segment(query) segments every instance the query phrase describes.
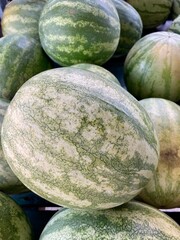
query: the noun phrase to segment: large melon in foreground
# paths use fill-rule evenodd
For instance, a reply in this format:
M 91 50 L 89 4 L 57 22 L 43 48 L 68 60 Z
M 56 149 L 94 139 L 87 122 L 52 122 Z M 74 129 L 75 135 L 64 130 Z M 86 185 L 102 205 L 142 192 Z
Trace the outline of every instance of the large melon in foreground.
M 7 195 L 3 193 L 0 192 L 0 239 L 3 240 L 33 240 L 32 231 L 29 220 L 26 215 L 22 208 L 11 198 Z
M 1 138 L 0 139 L 0 191 L 10 194 L 16 194 L 22 192 L 28 191 L 28 190 L 21 182 L 13 172 L 10 168 L 6 160 L 5 160 L 1 144 Z M 1 131 L 2 124 L 4 117 L 5 114 L 9 105 L 9 101 L 3 100 L 5 99 L 0 99 L 0 131 Z M 0 132 L 0 137 L 1 137 L 1 133 Z
M 102 211 L 89 211 L 69 209 L 62 210 L 56 213 L 49 221 L 45 227 L 40 237 L 40 240 L 61 240 L 59 239 L 68 240 L 72 239 L 85 240 L 92 240 L 90 239 L 99 240 L 163 240 L 180 240 L 180 229 L 177 223 L 172 219 L 165 214 L 154 208 L 150 206 L 137 202 L 133 201 L 123 205 L 119 207 Z
M 98 0 L 94 1 L 84 0 L 68 0 L 64 1 L 55 0 L 47 2 L 41 14 L 39 21 L 39 34 L 42 46 L 50 58 L 57 63 L 63 66 L 67 66 L 79 63 L 89 63 L 101 65 L 109 60 L 116 50 L 119 41 L 120 33 L 120 25 L 118 13 L 112 1 L 104 1 Z
M 136 42 L 129 52 L 125 60 L 124 67 L 124 77 L 125 83 L 129 92 L 138 99 L 150 98 L 151 97 L 164 98 L 176 102 L 180 101 L 180 69 L 179 65 L 180 59 L 180 35 L 172 32 L 167 32 L 164 31 L 160 32 L 154 32 L 145 36 Z
M 158 137 L 160 145 L 160 156 L 158 166 L 156 171 L 153 177 L 145 188 L 141 191 L 140 197 L 146 202 L 159 208 L 171 208 L 180 207 L 180 143 L 180 106 L 175 103 L 165 99 L 156 98 L 142 99 L 140 103 L 145 109 L 148 113 L 155 127 Z
M 68 207 L 102 209 L 114 207 L 128 201 L 138 194 L 149 181 L 157 166 L 159 154 L 159 144 L 151 120 L 139 102 L 120 86 L 116 83 L 106 80 L 95 73 L 83 69 L 68 67 L 62 67 L 43 72 L 28 80 L 19 90 L 11 102 L 3 122 L 2 133 L 2 145 L 6 159 L 17 176 L 31 190 L 42 197 L 57 204 Z

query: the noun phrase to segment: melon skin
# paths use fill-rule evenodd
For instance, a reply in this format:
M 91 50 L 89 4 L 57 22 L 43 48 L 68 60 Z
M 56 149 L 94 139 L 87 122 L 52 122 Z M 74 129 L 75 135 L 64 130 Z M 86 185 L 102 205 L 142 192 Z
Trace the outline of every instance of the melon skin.
M 126 2 L 127 2 L 135 8 L 140 15 L 143 23 L 143 28 L 146 29 L 151 29 L 155 28 L 164 23 L 167 19 L 171 12 L 172 7 L 173 3 L 173 0 L 160 0 L 158 1 L 154 0 L 148 1 L 150 0 L 140 0 L 142 1 L 136 0 L 126 0 Z
M 15 194 L 28 191 L 28 190 L 21 182 L 13 172 L 9 166 L 9 165 L 5 159 L 2 148 L 1 143 L 1 137 L 0 140 L 0 191 L 4 192 L 8 194 Z M 0 99 L 0 130 L 1 130 L 3 119 L 9 105 L 9 101 L 3 100 L 5 99 Z
M 168 31 L 173 32 L 177 34 L 180 34 L 180 15 L 178 16 L 173 20 L 168 29 Z
M 171 11 L 172 17 L 174 19 L 178 17 L 180 13 L 180 0 L 173 0 L 173 3 Z
M 17 176 L 29 189 L 49 201 L 62 206 L 92 209 L 104 209 L 113 207 L 128 201 L 138 194 L 151 178 L 157 166 L 159 154 L 159 144 L 151 120 L 138 101 L 119 85 L 104 79 L 95 73 L 83 69 L 68 67 L 63 67 L 42 72 L 30 79 L 20 88 L 11 102 L 3 122 L 2 133 L 2 145 L 6 159 Z
M 22 208 L 8 195 L 1 192 L 0 193 L 0 239 L 5 240 L 33 240 L 33 235 L 31 226 L 29 220 L 26 215 Z
M 154 208 L 148 205 L 135 201 L 131 201 L 121 206 L 112 209 L 95 211 L 89 211 L 73 209 L 64 209 L 57 212 L 53 216 L 46 225 L 41 234 L 40 240 L 61 240 L 59 239 L 68 240 L 72 239 L 85 240 L 93 239 L 100 240 L 112 240 L 110 239 L 118 240 L 122 239 L 131 240 L 142 240 L 146 239 L 151 240 L 157 239 L 155 240 L 179 240 L 180 232 L 178 224 L 172 219 L 165 214 Z
M 158 166 L 155 173 L 150 181 L 147 185 L 142 191 L 139 196 L 143 201 L 155 207 L 164 209 L 171 208 L 175 208 L 180 207 L 180 154 L 179 156 L 180 148 L 180 106 L 173 102 L 165 99 L 155 98 L 148 98 L 140 101 L 140 103 L 145 109 L 149 115 L 153 123 L 156 130 L 160 145 L 160 156 Z
M 39 39 L 39 30 L 38 28 L 40 15 L 42 10 L 44 6 L 47 1 L 45 0 L 37 0 L 39 1 L 33 0 L 13 0 L 6 5 L 4 10 L 1 23 L 3 36 L 4 36 L 17 33 L 18 34 L 25 34 L 30 36 L 36 39 Z
M 120 36 L 120 25 L 118 13 L 112 1 L 103 1 L 99 0 L 95 1 L 85 0 L 86 1 L 78 0 L 79 1 L 65 0 L 61 1 L 53 0 L 46 3 L 41 15 L 39 22 L 39 34 L 41 43 L 43 48 L 49 57 L 55 62 L 62 66 L 68 66 L 79 63 L 89 63 L 101 65 L 108 61 L 114 53 L 118 44 Z
M 5 98 L 3 99 L 11 100 L 14 96 L 16 92 L 20 87 L 23 83 L 33 76 L 45 70 L 52 68 L 52 63 L 41 47 L 40 42 L 31 37 L 26 35 L 16 34 L 11 34 L 0 38 L 0 73 L 1 71 L 0 78 L 0 98 Z
M 172 32 L 167 32 L 163 31 L 161 32 L 154 32 L 147 35 L 138 40 L 131 49 L 128 54 L 125 60 L 124 65 L 124 80 L 128 91 L 135 97 L 139 100 L 146 98 L 154 97 L 167 99 L 177 103 L 180 99 L 180 83 L 179 79 L 180 73 L 179 63 L 180 59 L 180 36 Z

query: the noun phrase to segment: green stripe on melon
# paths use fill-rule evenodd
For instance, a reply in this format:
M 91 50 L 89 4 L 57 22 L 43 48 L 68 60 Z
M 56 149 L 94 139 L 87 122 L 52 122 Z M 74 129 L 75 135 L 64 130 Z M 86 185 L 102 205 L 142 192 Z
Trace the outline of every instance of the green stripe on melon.
M 177 223 L 172 219 L 165 214 L 154 208 L 145 204 L 140 203 L 133 201 L 123 205 L 119 207 L 107 210 L 101 211 L 89 211 L 70 209 L 65 209 L 58 212 L 50 219 L 40 236 L 40 240 L 49 240 L 60 239 L 67 240 L 71 239 L 86 240 L 94 239 L 99 240 L 121 240 L 119 239 L 126 240 L 179 240 L 180 233 L 180 229 Z
M 32 230 L 28 219 L 21 207 L 11 198 L 7 195 L 3 193 L 0 192 L 0 239 L 3 240 L 32 240 L 33 238 Z
M 179 82 L 180 70 L 179 66 L 180 58 L 180 36 L 176 33 L 161 31 L 163 32 L 154 32 L 145 36 L 136 42 L 129 52 L 125 60 L 124 67 L 124 80 L 127 87 L 128 91 L 138 99 L 153 97 L 164 98 L 176 102 L 180 101 L 180 86 Z
M 0 140 L 0 191 L 5 192 L 9 194 L 13 194 L 22 192 L 27 191 L 28 191 L 26 187 L 21 183 L 14 173 L 13 173 L 4 157 L 4 156 L 1 144 L 1 138 Z M 0 99 L 0 130 L 1 130 L 3 119 L 9 105 L 9 102 L 3 99 Z M 1 137 L 1 133 L 0 135 Z
M 141 199 L 149 204 L 153 205 L 158 208 L 173 208 L 180 207 L 180 143 L 180 106 L 175 103 L 165 99 L 155 98 L 148 98 L 140 101 L 140 103 L 145 109 L 151 118 L 156 130 L 160 145 L 160 156 L 158 166 L 156 171 L 152 178 L 148 184 L 142 191 L 140 195 Z
M 0 38 L 0 74 L 0 98 L 8 99 L 11 100 L 17 91 L 23 83 L 33 76 L 47 69 L 51 68 L 51 64 L 50 60 L 45 53 L 42 48 L 39 41 L 35 39 L 25 35 L 17 34 L 11 34 Z
M 63 66 L 67 66 L 79 63 L 91 63 L 101 65 L 111 58 L 117 47 L 120 35 L 120 26 L 118 14 L 114 4 L 110 1 L 102 1 L 98 0 L 96 1 L 84 0 L 86 1 L 78 0 L 79 1 L 65 0 L 61 1 L 53 0 L 46 4 L 42 12 L 39 22 L 39 33 L 42 46 L 48 55 L 57 63 Z
M 6 159 L 14 171 L 24 184 L 34 192 L 46 199 L 57 204 L 70 207 L 101 209 L 110 208 L 121 204 L 131 199 L 140 192 L 152 176 L 158 163 L 159 147 L 155 131 L 149 117 L 137 100 L 119 85 L 104 79 L 92 72 L 77 68 L 66 67 L 54 69 L 40 73 L 29 80 L 21 87 L 11 102 L 3 122 L 2 133 L 2 144 Z
M 149 0 L 125 0 L 134 7 L 140 15 L 142 20 L 144 29 L 148 29 L 157 27 L 165 22 L 165 21 L 168 17 L 171 11 L 173 0 Z
M 16 33 L 21 34 L 27 34 L 34 38 L 40 39 L 39 38 L 39 33 L 38 29 L 39 19 L 41 12 L 46 2 L 46 0 L 37 0 L 39 1 L 33 0 L 14 0 L 9 3 L 6 6 L 4 10 L 1 25 L 2 23 L 2 30 L 3 36 Z

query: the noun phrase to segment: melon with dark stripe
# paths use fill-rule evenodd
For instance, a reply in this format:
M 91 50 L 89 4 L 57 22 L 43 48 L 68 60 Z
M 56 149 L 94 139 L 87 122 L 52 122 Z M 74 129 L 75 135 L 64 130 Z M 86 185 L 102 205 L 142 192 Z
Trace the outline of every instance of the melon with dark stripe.
M 41 46 L 39 41 L 34 39 L 29 36 L 18 34 L 11 34 L 0 38 L 0 98 L 8 99 L 11 100 L 21 85 L 31 77 L 40 72 L 51 68 L 51 64 L 50 60 L 43 50 Z
M 159 208 L 173 208 L 180 207 L 180 143 L 180 106 L 173 102 L 165 99 L 155 98 L 148 98 L 140 101 L 140 103 L 145 109 L 148 113 L 155 127 L 158 137 L 160 144 L 160 157 L 157 169 L 153 177 L 148 184 L 142 191 L 140 195 L 141 199 L 146 202 Z
M 160 31 L 162 32 L 154 32 L 145 36 L 136 42 L 129 52 L 125 60 L 124 67 L 124 78 L 128 91 L 138 99 L 153 97 L 158 97 L 167 99 L 176 102 L 180 101 L 180 83 L 179 79 L 180 73 L 180 69 L 179 65 L 180 59 L 180 35 L 170 32 Z
M 121 29 L 121 33 L 119 43 L 115 53 L 115 56 L 119 56 L 126 55 L 129 51 L 136 41 L 140 39 L 142 34 L 143 26 L 141 18 L 139 14 L 136 10 L 136 9 L 126 2 L 122 0 L 113 0 L 113 2 L 115 5 L 120 19 Z
M 30 224 L 29 220 L 26 215 L 22 208 L 11 198 L 7 195 L 1 192 L 0 193 L 0 239 L 3 240 L 32 240 L 33 238 L 32 230 Z
M 16 194 L 22 192 L 28 191 L 28 190 L 20 181 L 12 171 L 9 166 L 6 160 L 5 160 L 1 144 L 1 138 L 0 139 L 0 191 L 10 194 Z M 5 99 L 0 99 L 0 129 L 1 131 L 2 124 L 4 117 L 4 116 L 9 105 L 9 101 L 3 100 Z M 0 135 L 1 136 L 1 133 Z
M 159 146 L 152 122 L 146 112 L 136 99 L 118 84 L 103 78 L 97 74 L 83 69 L 68 67 L 62 67 L 42 72 L 29 80 L 19 89 L 9 106 L 3 122 L 2 133 L 2 145 L 6 159 L 17 176 L 28 188 L 45 199 L 62 206 L 93 209 L 104 209 L 114 207 L 130 200 L 141 191 L 151 178 L 157 166 L 159 154 Z
M 148 240 L 146 239 L 153 240 L 179 240 L 180 234 L 180 229 L 178 224 L 172 219 L 164 213 L 148 205 L 138 202 L 133 201 L 123 205 L 119 207 L 102 211 L 89 211 L 70 209 L 66 209 L 60 210 L 55 214 L 53 216 L 46 225 L 42 233 L 41 232 L 40 240 L 53 240 L 60 239 L 67 240 L 71 239 L 86 240 L 94 239 L 111 240 Z
M 39 18 L 42 10 L 46 2 L 46 0 L 14 0 L 9 3 L 6 6 L 3 13 L 2 22 L 2 30 L 3 36 L 16 33 L 27 34 L 31 36 L 32 37 L 40 39 L 39 38 L 39 34 L 38 30 Z
M 142 20 L 144 29 L 156 28 L 157 27 L 165 22 L 165 21 L 168 17 L 171 11 L 173 0 L 140 0 L 125 0 L 134 7 L 140 15 Z
M 120 36 L 120 24 L 117 11 L 112 1 L 103 1 L 99 0 L 95 1 L 84 0 L 86 1 L 79 0 L 75 1 L 71 0 L 65 0 L 61 1 L 53 0 L 46 4 L 42 12 L 39 22 L 39 33 L 42 46 L 48 55 L 57 63 L 63 66 L 67 66 L 79 63 L 91 63 L 101 65 L 110 59 L 117 47 Z
M 173 19 L 177 18 L 180 14 L 180 0 L 173 0 L 173 3 L 171 11 L 172 17 Z

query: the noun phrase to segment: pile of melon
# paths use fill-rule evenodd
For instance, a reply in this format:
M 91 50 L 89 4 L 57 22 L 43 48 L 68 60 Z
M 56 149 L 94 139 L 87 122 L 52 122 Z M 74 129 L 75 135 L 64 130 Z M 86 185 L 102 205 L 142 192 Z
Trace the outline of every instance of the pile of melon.
M 33 192 L 43 199 L 62 208 L 54 214 L 40 234 L 39 240 L 139 240 L 148 239 L 180 240 L 180 228 L 177 222 L 164 213 L 162 209 L 180 208 L 180 94 L 180 26 L 178 17 L 180 13 L 180 1 L 176 0 L 147 1 L 99 0 L 38 0 L 13 0 L 4 6 L 1 22 L 2 35 L 0 39 L 0 127 L 1 131 L 0 146 L 0 239 L 5 240 L 33 240 L 34 236 L 30 221 L 19 204 L 11 198 L 11 194 L 19 194 L 25 192 Z

